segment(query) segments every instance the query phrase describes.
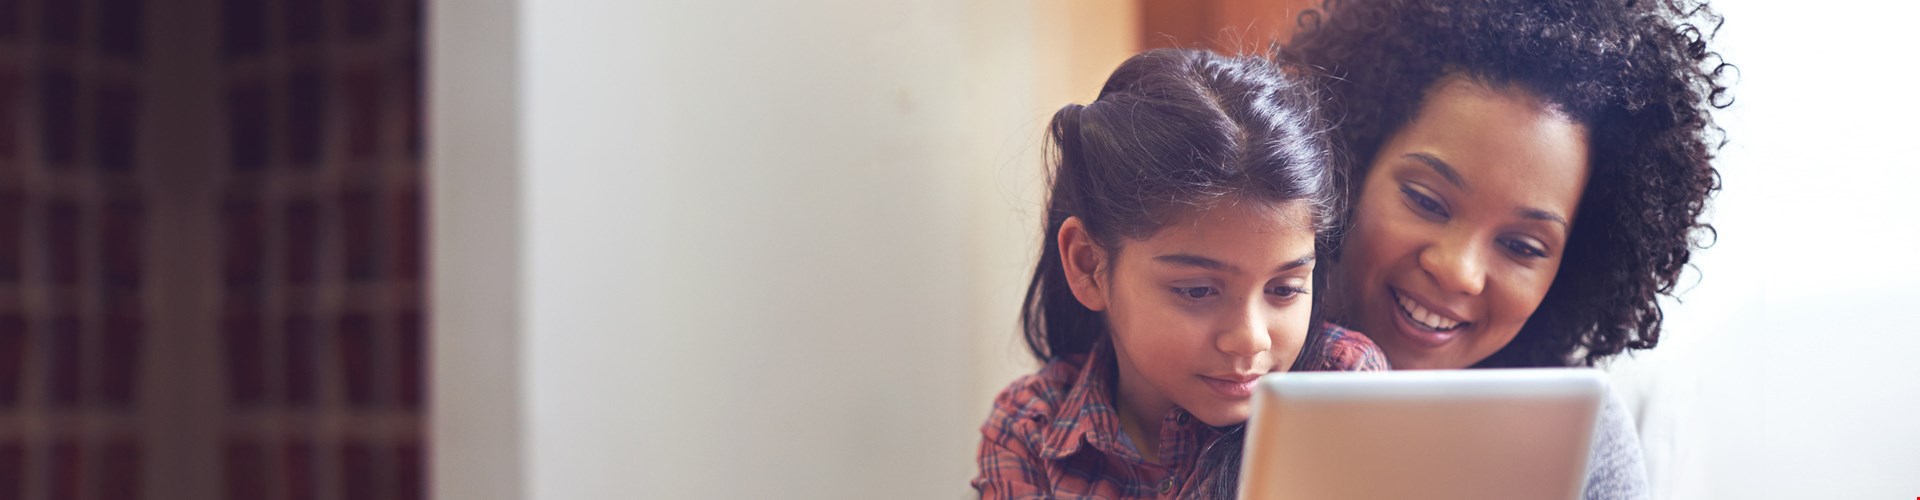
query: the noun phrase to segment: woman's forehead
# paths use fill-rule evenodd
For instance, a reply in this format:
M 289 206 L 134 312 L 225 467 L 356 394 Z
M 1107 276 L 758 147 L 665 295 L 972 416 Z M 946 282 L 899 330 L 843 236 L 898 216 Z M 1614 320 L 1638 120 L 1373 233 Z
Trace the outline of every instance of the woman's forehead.
M 1590 175 L 1590 145 L 1587 127 L 1570 119 L 1519 87 L 1494 88 L 1468 80 L 1458 80 L 1438 87 L 1428 94 L 1416 119 L 1391 137 L 1376 159 L 1376 165 L 1396 165 L 1415 170 L 1430 170 L 1468 192 L 1513 197 L 1515 202 L 1543 203 L 1566 200 L 1570 211 Z

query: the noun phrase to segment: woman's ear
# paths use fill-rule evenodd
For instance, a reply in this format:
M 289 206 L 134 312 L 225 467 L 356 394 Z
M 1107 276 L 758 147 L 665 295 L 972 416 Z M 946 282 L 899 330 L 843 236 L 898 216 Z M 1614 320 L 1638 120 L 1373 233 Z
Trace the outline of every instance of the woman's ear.
M 1108 304 L 1107 294 L 1110 289 L 1106 273 L 1110 265 L 1108 252 L 1094 240 L 1079 217 L 1070 217 L 1063 223 L 1057 238 L 1066 280 L 1077 300 L 1090 310 L 1103 312 Z

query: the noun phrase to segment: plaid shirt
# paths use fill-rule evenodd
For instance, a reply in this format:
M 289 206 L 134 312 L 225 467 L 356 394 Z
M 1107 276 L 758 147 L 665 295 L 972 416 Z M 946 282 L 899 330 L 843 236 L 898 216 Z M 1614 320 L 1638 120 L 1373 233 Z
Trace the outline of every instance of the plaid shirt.
M 1036 374 L 1020 378 L 1000 393 L 984 426 L 978 457 L 980 475 L 970 482 L 985 498 L 1176 498 L 1201 496 L 1207 473 L 1195 466 L 1199 458 L 1226 432 L 1205 424 L 1176 406 L 1160 423 L 1160 463 L 1146 461 L 1124 437 L 1108 384 L 1114 383 L 1112 350 L 1103 342 L 1090 353 L 1050 361 Z M 1388 369 L 1384 354 L 1365 336 L 1327 323 L 1328 338 L 1322 345 L 1324 357 L 1312 371 L 1378 371 Z

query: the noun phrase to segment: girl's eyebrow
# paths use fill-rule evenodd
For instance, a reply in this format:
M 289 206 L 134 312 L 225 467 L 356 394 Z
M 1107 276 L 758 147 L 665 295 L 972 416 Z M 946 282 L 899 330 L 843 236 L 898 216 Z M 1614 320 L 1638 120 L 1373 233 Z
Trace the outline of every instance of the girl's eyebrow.
M 1244 274 L 1243 270 L 1235 265 L 1210 258 L 1197 255 L 1180 253 L 1157 256 L 1154 260 L 1187 267 L 1193 267 L 1236 274 Z M 1283 264 L 1275 269 L 1275 274 L 1298 268 L 1314 261 L 1317 257 L 1311 253 Z

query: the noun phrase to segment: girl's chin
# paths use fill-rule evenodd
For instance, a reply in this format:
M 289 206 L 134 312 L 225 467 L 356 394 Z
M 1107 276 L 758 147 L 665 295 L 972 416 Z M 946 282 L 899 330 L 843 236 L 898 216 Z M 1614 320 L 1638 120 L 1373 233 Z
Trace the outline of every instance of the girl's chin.
M 1189 410 L 1196 420 L 1207 425 L 1217 427 L 1236 425 L 1246 422 L 1250 417 L 1251 409 L 1250 404 L 1241 403 L 1230 408 L 1226 407 L 1218 408 L 1211 411 L 1203 411 L 1197 412 Z

